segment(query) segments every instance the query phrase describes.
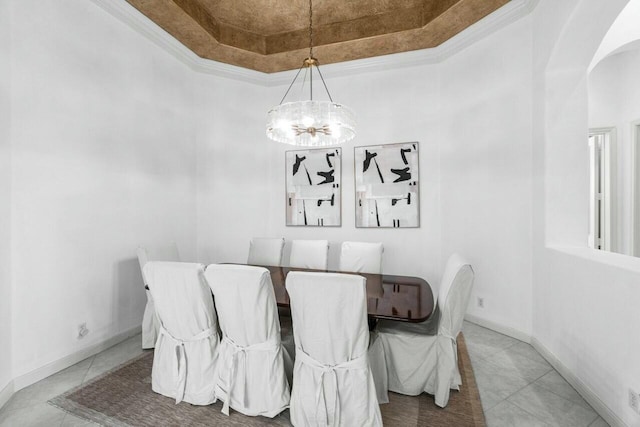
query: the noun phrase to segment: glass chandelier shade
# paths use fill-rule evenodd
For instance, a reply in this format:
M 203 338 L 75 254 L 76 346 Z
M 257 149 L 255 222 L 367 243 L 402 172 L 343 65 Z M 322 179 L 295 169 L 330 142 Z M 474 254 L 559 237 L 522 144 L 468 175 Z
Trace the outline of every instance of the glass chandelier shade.
M 325 101 L 307 100 L 305 101 L 289 102 L 281 104 L 273 108 L 268 112 L 267 129 L 267 136 L 271 139 L 278 142 L 301 146 L 322 147 L 343 143 L 352 140 L 355 136 L 355 117 L 353 112 L 350 108 L 332 101 Z
M 318 60 L 313 57 L 313 13 L 312 0 L 309 1 L 309 56 L 304 61 L 279 104 L 268 111 L 267 115 L 266 134 L 268 138 L 277 142 L 298 146 L 315 147 L 322 147 L 340 144 L 352 140 L 355 136 L 356 121 L 353 111 L 348 107 L 342 104 L 334 102 L 320 71 Z M 309 78 L 309 91 L 310 99 L 291 102 L 284 102 L 295 82 L 303 69 L 305 69 L 304 78 L 302 84 L 302 93 L 305 93 L 304 86 L 307 80 L 307 73 Z M 314 69 L 320 78 L 329 100 L 313 100 L 313 79 Z

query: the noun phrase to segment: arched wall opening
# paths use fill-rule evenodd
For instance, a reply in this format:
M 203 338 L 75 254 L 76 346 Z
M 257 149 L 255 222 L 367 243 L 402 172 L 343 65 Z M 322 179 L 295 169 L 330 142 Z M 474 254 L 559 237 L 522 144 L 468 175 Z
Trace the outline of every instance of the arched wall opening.
M 640 257 L 640 202 L 638 181 L 640 165 L 638 160 L 640 137 L 640 91 L 637 84 L 637 76 L 640 72 L 640 0 L 630 0 L 616 19 L 602 41 L 589 67 L 588 87 L 590 142 L 590 175 L 591 185 L 589 197 L 593 201 L 590 205 L 590 247 L 632 256 Z
M 588 129 L 588 69 L 605 35 L 629 0 L 602 2 L 578 0 L 562 3 L 542 0 L 534 12 L 534 137 L 534 212 L 533 343 L 561 373 L 611 425 L 636 425 L 639 417 L 628 405 L 628 389 L 640 389 L 640 369 L 635 356 L 640 350 L 640 343 L 635 325 L 640 324 L 640 313 L 633 301 L 640 301 L 640 259 L 591 249 L 587 247 L 589 178 Z
M 588 222 L 588 151 L 585 142 L 588 138 L 588 96 L 587 85 L 588 69 L 597 50 L 609 29 L 629 0 L 617 0 L 609 2 L 590 2 L 582 0 L 578 2 L 562 29 L 558 39 L 550 53 L 547 65 L 544 69 L 544 113 L 546 195 L 545 199 L 546 241 L 548 245 L 587 247 Z
M 590 141 L 589 139 L 590 161 L 590 179 L 592 183 L 589 196 L 594 202 L 590 204 L 590 246 L 624 255 L 640 257 L 640 216 L 638 190 L 638 175 L 640 164 L 638 160 L 640 132 L 640 88 L 637 83 L 637 77 L 640 73 L 640 39 L 623 45 L 601 60 L 591 71 L 588 80 Z

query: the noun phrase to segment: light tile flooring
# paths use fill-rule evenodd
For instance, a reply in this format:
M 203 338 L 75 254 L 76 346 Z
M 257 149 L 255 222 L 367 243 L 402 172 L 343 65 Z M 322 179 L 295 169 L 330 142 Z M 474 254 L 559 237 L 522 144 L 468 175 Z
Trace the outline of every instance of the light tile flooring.
M 598 427 L 607 425 L 580 396 L 530 345 L 466 321 L 463 329 L 481 397 L 488 427 L 547 426 L 572 427 Z M 140 336 L 138 335 L 16 393 L 0 411 L 0 426 L 24 427 L 31 426 L 89 426 L 94 425 L 62 411 L 48 404 L 48 400 L 99 375 L 140 354 Z
M 463 330 L 476 379 L 488 427 L 545 426 L 572 427 L 599 427 L 608 425 L 590 406 L 546 361 L 531 345 L 465 321 Z

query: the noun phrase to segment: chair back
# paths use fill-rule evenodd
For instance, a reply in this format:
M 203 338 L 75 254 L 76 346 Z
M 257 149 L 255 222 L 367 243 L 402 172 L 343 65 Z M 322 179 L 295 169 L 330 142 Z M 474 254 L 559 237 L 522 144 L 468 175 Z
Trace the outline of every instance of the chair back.
M 315 359 L 330 366 L 357 358 L 367 352 L 369 341 L 369 334 L 367 316 L 366 280 L 363 276 L 335 273 L 299 272 L 290 272 L 286 279 L 286 287 L 290 300 L 296 346 Z
M 149 261 L 144 268 L 144 274 L 149 282 L 150 293 L 155 303 L 155 310 L 159 324 L 158 337 L 155 343 L 151 383 L 153 391 L 175 399 L 176 404 L 183 401 L 196 405 L 208 405 L 215 401 L 214 385 L 213 380 L 216 370 L 217 351 L 219 344 L 216 315 L 210 290 L 204 279 L 204 268 L 203 264 L 159 261 Z
M 382 261 L 383 247 L 382 243 L 356 242 L 347 242 L 342 243 L 341 247 L 339 271 L 358 272 L 377 274 L 381 274 L 382 266 Z
M 284 245 L 284 238 L 252 238 L 250 244 L 248 259 L 247 263 L 253 265 L 277 266 L 281 265 L 282 254 Z
M 438 296 L 438 307 L 440 311 L 440 319 L 438 329 L 438 334 L 449 336 L 455 339 L 462 328 L 464 317 L 470 298 L 474 277 L 474 272 L 470 264 L 458 254 L 452 254 L 448 260 L 445 268 Z
M 148 287 L 148 282 L 145 276 L 144 272 L 144 268 L 145 266 L 150 260 L 149 254 L 147 249 L 143 247 L 138 247 L 137 250 L 137 256 L 142 274 L 142 276 L 145 287 Z
M 148 288 L 149 284 L 144 274 L 144 268 L 148 261 L 170 261 L 179 262 L 180 258 L 177 245 L 175 242 L 170 245 L 162 247 L 157 247 L 151 252 L 147 247 L 139 246 L 137 249 L 137 255 L 144 283 Z
M 367 317 L 366 281 L 364 277 L 351 274 L 308 272 L 289 272 L 286 281 L 286 287 L 290 297 L 296 353 L 290 409 L 290 420 L 293 425 L 383 426 L 368 354 L 369 334 Z
M 328 260 L 328 254 L 329 242 L 326 240 L 292 240 L 289 267 L 323 270 L 327 270 Z
M 269 270 L 261 267 L 226 264 L 219 265 L 213 264 L 208 266 L 205 272 L 205 278 L 213 293 L 221 331 L 238 345 L 245 346 L 264 342 L 270 339 L 280 337 L 280 330 L 276 300 Z
M 162 326 L 175 338 L 188 340 L 206 330 L 216 327 L 216 317 L 211 292 L 204 279 L 204 268 L 203 264 L 157 261 L 150 261 L 145 266 L 143 270 L 148 282 L 155 304 L 155 308 Z
M 276 300 L 269 270 L 261 267 L 237 265 L 209 265 L 206 270 L 205 277 L 213 293 L 223 336 L 219 354 L 218 373 L 216 381 L 216 396 L 225 402 L 221 411 L 228 415 L 230 407 L 246 415 L 258 415 L 273 417 L 288 407 L 290 399 L 289 385 L 285 371 Z

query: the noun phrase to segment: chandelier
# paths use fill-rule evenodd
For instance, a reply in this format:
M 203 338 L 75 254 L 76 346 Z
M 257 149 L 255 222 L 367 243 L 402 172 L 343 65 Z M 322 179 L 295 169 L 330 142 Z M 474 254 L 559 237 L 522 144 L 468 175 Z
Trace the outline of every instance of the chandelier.
M 305 58 L 301 66 L 279 104 L 268 111 L 267 116 L 266 135 L 272 140 L 283 143 L 299 146 L 321 147 L 339 144 L 349 141 L 355 137 L 355 116 L 352 110 L 346 106 L 333 101 L 319 67 L 319 62 L 313 55 L 313 13 L 312 0 L 309 0 L 309 57 Z M 310 99 L 290 102 L 284 102 L 303 69 L 305 70 L 302 85 L 302 94 L 307 78 L 309 82 L 309 91 Z M 313 100 L 313 78 L 314 70 L 320 78 L 329 100 Z

